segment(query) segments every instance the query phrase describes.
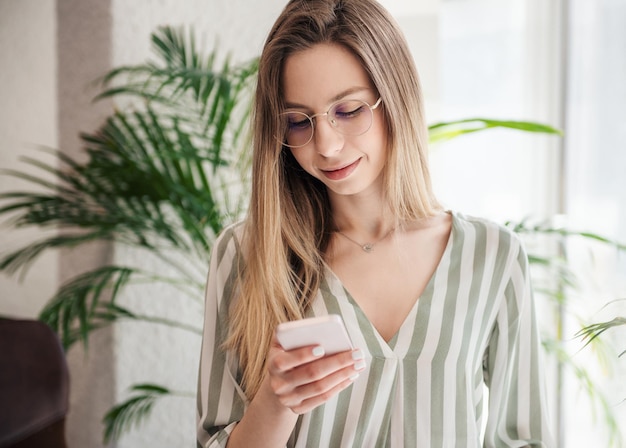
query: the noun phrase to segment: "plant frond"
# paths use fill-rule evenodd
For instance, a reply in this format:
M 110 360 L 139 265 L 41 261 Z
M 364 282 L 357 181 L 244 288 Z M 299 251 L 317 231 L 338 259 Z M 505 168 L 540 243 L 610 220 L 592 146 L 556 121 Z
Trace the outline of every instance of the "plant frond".
M 139 425 L 149 416 L 157 400 L 171 394 L 170 390 L 164 387 L 154 384 L 140 384 L 132 386 L 131 391 L 138 393 L 124 402 L 115 406 L 108 411 L 103 420 L 105 426 L 104 435 L 104 442 L 107 443 L 119 439 L 122 434 Z
M 600 336 L 601 334 L 610 329 L 617 326 L 626 325 L 626 317 L 621 317 L 619 316 L 609 321 L 596 323 L 586 326 L 576 333 L 576 337 L 580 337 L 584 343 L 583 348 L 590 344 L 593 340 Z
M 203 260 L 207 259 L 211 239 L 226 223 L 227 217 L 238 214 L 224 209 L 225 196 L 218 197 L 212 187 L 215 182 L 207 176 L 213 171 L 214 156 L 197 144 L 195 137 L 187 132 L 179 122 L 171 122 L 158 116 L 154 111 L 137 112 L 130 115 L 116 114 L 96 133 L 83 137 L 90 155 L 89 161 L 82 165 L 62 153 L 58 155 L 69 169 L 56 171 L 59 186 L 48 194 L 15 192 L 0 197 L 9 202 L 0 209 L 0 213 L 21 212 L 14 220 L 16 226 L 74 226 L 96 229 L 108 238 L 154 250 L 160 240 L 168 241 L 170 245 L 186 251 L 192 248 Z M 38 178 L 28 175 L 23 178 L 41 184 Z M 228 171 L 232 171 L 227 162 L 218 161 Z M 45 185 L 52 191 L 56 184 L 50 182 Z
M 555 235 L 565 237 L 577 237 L 588 240 L 602 243 L 607 245 L 612 246 L 621 251 L 626 251 L 626 244 L 614 239 L 609 238 L 593 232 L 575 230 L 562 227 L 556 227 L 544 222 L 535 224 L 531 224 L 524 220 L 525 221 L 516 222 L 510 221 L 505 224 L 517 233 L 523 234 L 525 233 L 534 234 Z
M 562 131 L 548 125 L 540 123 L 526 121 L 498 120 L 482 118 L 470 118 L 453 121 L 436 123 L 428 127 L 429 131 L 429 141 L 432 143 L 447 141 L 460 136 L 476 132 L 494 128 L 502 128 L 535 133 L 543 133 L 553 135 L 562 135 Z
M 115 300 L 121 288 L 129 283 L 132 276 L 139 273 L 136 269 L 118 266 L 104 266 L 82 274 L 61 286 L 54 297 L 46 305 L 38 318 L 47 323 L 59 336 L 66 350 L 73 344 L 80 340 L 87 347 L 90 332 L 108 325 L 120 318 L 135 318 L 133 313 L 115 304 Z
M 110 238 L 108 232 L 96 230 L 92 232 L 55 236 L 31 243 L 19 249 L 2 256 L 0 259 L 0 271 L 5 271 L 10 274 L 14 274 L 21 270 L 21 276 L 25 275 L 33 262 L 46 250 L 64 247 L 74 247 L 89 242 L 97 240 L 106 240 Z
M 592 412 L 596 413 L 599 408 L 602 415 L 612 443 L 622 439 L 621 429 L 616 420 L 613 410 L 613 405 L 609 403 L 608 399 L 591 377 L 587 369 L 576 362 L 572 356 L 565 350 L 560 342 L 544 335 L 542 338 L 542 345 L 548 354 L 555 357 L 567 368 L 570 369 L 573 374 L 577 379 L 580 386 L 583 389 L 593 405 Z
M 257 60 L 234 66 L 227 60 L 221 68 L 215 68 L 218 53 L 214 50 L 207 55 L 202 55 L 197 51 L 192 29 L 185 30 L 178 27 L 163 26 L 151 35 L 152 49 L 157 57 L 157 61 L 131 66 L 116 68 L 105 75 L 102 79 L 102 83 L 106 88 L 96 99 L 121 95 L 131 95 L 148 102 L 162 103 L 171 106 L 182 103 L 184 97 L 188 97 L 187 106 L 197 108 L 198 116 L 204 117 L 208 123 L 216 123 L 220 104 L 225 101 L 229 103 L 230 98 L 236 99 L 242 91 L 256 75 Z

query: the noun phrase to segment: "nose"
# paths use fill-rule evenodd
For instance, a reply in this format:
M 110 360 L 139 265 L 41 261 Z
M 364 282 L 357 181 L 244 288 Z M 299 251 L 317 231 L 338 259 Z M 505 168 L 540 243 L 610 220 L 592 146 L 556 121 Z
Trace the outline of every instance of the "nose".
M 318 116 L 314 126 L 314 136 L 313 138 L 316 151 L 321 155 L 325 157 L 330 157 L 340 151 L 344 144 L 344 136 L 333 126 L 329 120 L 329 116 L 325 115 L 324 117 Z

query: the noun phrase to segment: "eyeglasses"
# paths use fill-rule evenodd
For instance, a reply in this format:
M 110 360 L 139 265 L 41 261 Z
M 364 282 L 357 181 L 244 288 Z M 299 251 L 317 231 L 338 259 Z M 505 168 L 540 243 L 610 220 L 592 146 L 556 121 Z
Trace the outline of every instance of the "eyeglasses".
M 367 102 L 353 99 L 341 100 L 332 104 L 327 112 L 315 114 L 310 116 L 302 112 L 296 111 L 287 111 L 280 114 L 280 119 L 282 120 L 285 131 L 282 143 L 286 146 L 292 148 L 298 148 L 307 145 L 312 139 L 314 135 L 314 123 L 313 119 L 317 117 L 325 116 L 332 127 L 338 132 L 344 135 L 353 136 L 361 135 L 367 132 L 371 127 L 373 116 L 373 110 L 377 108 L 382 102 L 381 96 L 374 105 L 370 106 Z

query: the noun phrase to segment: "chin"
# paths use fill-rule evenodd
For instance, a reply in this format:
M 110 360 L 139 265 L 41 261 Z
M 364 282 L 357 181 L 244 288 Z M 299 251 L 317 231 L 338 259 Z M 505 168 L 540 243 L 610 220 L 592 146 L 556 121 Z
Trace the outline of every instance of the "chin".
M 337 195 L 344 196 L 352 196 L 357 195 L 366 191 L 366 188 L 362 187 L 363 186 L 351 185 L 340 186 L 336 185 L 326 186 L 330 193 Z

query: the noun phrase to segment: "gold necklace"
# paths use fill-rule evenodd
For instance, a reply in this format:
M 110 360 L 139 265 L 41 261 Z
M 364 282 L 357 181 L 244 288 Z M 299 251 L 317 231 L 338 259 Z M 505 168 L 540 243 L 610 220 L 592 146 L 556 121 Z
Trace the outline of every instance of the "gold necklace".
M 353 239 L 341 231 L 337 230 L 337 232 L 351 242 L 355 244 L 360 247 L 363 251 L 367 253 L 371 253 L 375 245 L 379 243 L 388 237 L 395 229 L 395 227 L 389 230 L 386 234 L 377 240 L 373 242 L 364 243 L 364 244 L 358 242 Z

